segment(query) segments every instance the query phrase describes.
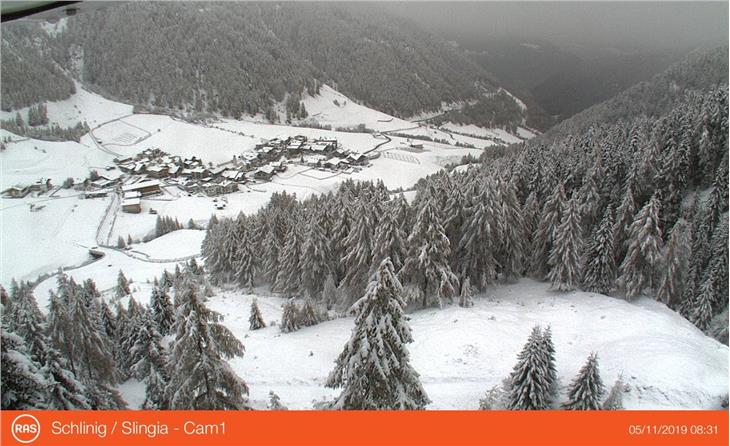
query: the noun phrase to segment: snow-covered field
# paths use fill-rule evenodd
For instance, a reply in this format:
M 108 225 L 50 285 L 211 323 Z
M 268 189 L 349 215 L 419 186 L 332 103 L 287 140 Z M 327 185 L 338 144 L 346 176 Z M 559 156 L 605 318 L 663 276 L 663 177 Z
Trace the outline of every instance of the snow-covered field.
M 80 264 L 90 259 L 88 248 L 96 244 L 95 239 L 97 227 L 109 201 L 104 199 L 87 200 L 78 198 L 76 191 L 61 191 L 55 199 L 41 198 L 37 199 L 29 198 L 18 200 L 4 199 L 0 201 L 0 241 L 2 254 L 0 258 L 0 281 L 6 286 L 13 277 L 19 280 L 34 280 L 38 275 L 55 271 L 60 267 L 67 267 Z M 37 211 L 30 211 L 30 203 L 43 208 Z

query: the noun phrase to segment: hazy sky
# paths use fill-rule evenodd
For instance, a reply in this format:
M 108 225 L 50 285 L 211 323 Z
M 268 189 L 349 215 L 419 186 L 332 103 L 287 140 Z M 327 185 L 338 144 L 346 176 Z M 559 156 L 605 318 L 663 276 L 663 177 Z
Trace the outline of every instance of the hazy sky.
M 376 5 L 395 14 L 406 16 L 438 33 L 467 36 L 472 38 L 491 37 L 543 38 L 559 45 L 584 44 L 593 45 L 668 48 L 685 48 L 709 44 L 714 46 L 728 44 L 728 1 L 706 2 L 599 2 L 595 1 L 567 2 L 417 2 L 404 1 Z

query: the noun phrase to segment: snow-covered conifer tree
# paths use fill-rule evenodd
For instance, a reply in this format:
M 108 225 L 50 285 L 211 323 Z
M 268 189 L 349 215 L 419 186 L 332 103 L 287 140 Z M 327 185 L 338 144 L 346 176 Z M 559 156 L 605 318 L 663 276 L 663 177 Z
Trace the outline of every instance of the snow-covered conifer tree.
M 257 300 L 254 298 L 251 304 L 249 320 L 249 330 L 257 330 L 266 327 L 266 325 L 264 321 L 259 308 L 257 304 Z
M 123 297 L 131 294 L 131 292 L 128 279 L 127 279 L 122 270 L 119 270 L 117 281 L 117 285 L 115 291 L 117 297 Z
M 239 285 L 249 290 L 253 289 L 255 273 L 257 265 L 257 256 L 254 252 L 254 243 L 253 236 L 249 227 L 251 223 L 250 220 L 241 215 L 235 222 L 238 235 L 238 241 L 232 266 Z
M 337 288 L 335 282 L 334 275 L 331 273 L 326 276 L 322 293 L 322 298 L 321 300 L 328 310 L 337 304 L 338 297 L 337 292 Z
M 621 376 L 619 376 L 611 388 L 607 397 L 602 406 L 602 410 L 623 410 L 623 394 L 625 385 L 624 384 Z
M 542 332 L 542 348 L 545 353 L 545 359 L 549 389 L 549 400 L 556 396 L 558 389 L 558 380 L 557 369 L 555 364 L 556 358 L 556 352 L 552 338 L 552 330 L 550 325 Z
M 464 223 L 465 227 L 462 231 L 462 239 L 458 242 L 460 257 L 458 263 L 461 278 L 469 277 L 475 280 L 477 289 L 483 290 L 494 281 L 496 274 L 496 261 L 495 257 L 498 247 L 496 240 L 497 232 L 497 212 L 491 184 L 485 184 L 474 205 L 467 209 Z
M 372 249 L 373 245 L 372 234 L 373 229 L 371 220 L 368 212 L 364 205 L 360 205 L 357 209 L 354 219 L 354 223 L 350 232 L 344 242 L 345 250 L 345 254 L 341 261 L 344 273 L 344 277 L 340 285 L 349 296 L 361 296 L 367 286 L 372 257 Z M 344 303 L 348 306 L 354 301 L 350 300 Z
M 662 235 L 659 225 L 659 219 L 660 205 L 657 197 L 653 196 L 651 200 L 639 211 L 629 229 L 629 244 L 626 256 L 623 261 L 620 268 L 621 275 L 619 281 L 625 286 L 627 299 L 638 296 L 646 288 L 653 288 L 657 285 L 656 270 L 661 258 L 662 242 Z
M 263 240 L 263 278 L 273 285 L 278 274 L 280 265 L 279 264 L 279 257 L 281 249 L 274 230 L 268 230 Z
M 279 260 L 280 268 L 276 280 L 274 290 L 289 296 L 296 294 L 301 289 L 301 268 L 302 236 L 298 224 L 293 224 L 287 234 L 284 247 L 280 252 Z
M 334 404 L 334 408 L 350 410 L 407 410 L 422 409 L 430 402 L 420 383 L 418 374 L 410 364 L 406 344 L 412 342 L 412 335 L 402 308 L 405 304 L 401 295 L 402 290 L 389 259 L 384 259 L 374 275 L 365 294 L 353 307 L 357 314 L 351 337 L 336 361 L 335 367 L 327 381 L 327 387 L 343 389 Z
M 580 215 L 577 201 L 572 199 L 565 204 L 561 223 L 557 229 L 548 262 L 550 266 L 549 278 L 553 286 L 560 290 L 573 290 L 580 282 L 582 267 L 581 255 L 583 246 L 582 237 L 582 229 L 580 225 Z
M 168 408 L 168 403 L 166 398 L 165 389 L 169 381 L 168 362 L 167 354 L 162 345 L 162 335 L 157 329 L 157 325 L 152 318 L 147 317 L 138 337 L 130 352 L 130 356 L 135 357 L 135 362 L 131 365 L 130 370 L 133 376 L 140 380 L 144 380 L 146 387 L 145 398 L 142 408 L 148 410 L 163 410 Z
M 172 326 L 174 322 L 174 309 L 169 295 L 166 289 L 160 286 L 155 286 L 152 293 L 150 303 L 150 310 L 154 321 L 157 325 L 157 329 L 163 336 L 170 334 Z
M 3 328 L 0 332 L 0 352 L 2 367 L 2 374 L 0 374 L 0 381 L 2 389 L 1 406 L 2 410 L 34 410 L 45 409 L 47 398 L 46 389 L 47 383 L 38 364 L 32 360 L 23 340 L 20 336 Z
M 303 289 L 312 296 L 319 296 L 322 289 L 323 283 L 322 278 L 327 276 L 330 272 L 330 267 L 331 259 L 329 241 L 325 236 L 320 223 L 320 216 L 315 213 L 310 220 L 307 233 L 302 250 L 301 267 L 301 281 Z
M 197 285 L 192 281 L 188 281 L 180 294 L 180 301 L 176 311 L 176 337 L 171 345 L 170 364 L 174 365 L 170 370 L 171 376 L 166 392 L 171 409 L 200 410 L 238 410 L 247 408 L 248 389 L 244 381 L 236 375 L 227 362 L 231 358 L 243 355 L 243 346 L 221 322 L 221 315 L 208 309 L 200 299 Z
M 664 256 L 664 268 L 662 268 L 660 283 L 656 298 L 671 308 L 675 308 L 679 302 L 682 294 L 682 290 L 688 271 L 688 242 L 686 236 L 686 221 L 680 218 L 675 224 L 671 232 Z
M 609 206 L 606 210 L 600 224 L 591 236 L 585 256 L 585 266 L 583 280 L 583 289 L 586 291 L 607 294 L 613 289 L 616 277 L 616 267 L 614 247 L 614 229 L 613 210 Z
M 298 319 L 300 327 L 306 327 L 315 325 L 323 321 L 314 303 L 309 295 L 306 295 L 304 299 L 301 307 L 298 312 Z
M 531 270 L 534 275 L 542 281 L 547 275 L 549 265 L 548 262 L 553 246 L 554 240 L 557 234 L 558 228 L 563 220 L 563 212 L 564 204 L 567 200 L 562 182 L 555 188 L 553 193 L 546 201 L 542 209 L 539 222 L 533 238 Z
M 513 182 L 501 181 L 498 188 L 498 197 L 497 201 L 501 206 L 500 214 L 501 218 L 501 223 L 498 227 L 499 233 L 499 248 L 497 256 L 497 263 L 500 265 L 503 278 L 510 281 L 515 280 L 521 275 L 523 267 L 524 245 L 524 225 L 522 211 L 516 195 L 515 186 Z
M 461 288 L 461 292 L 459 298 L 459 306 L 467 308 L 474 305 L 473 298 L 474 291 L 473 290 L 470 283 L 470 278 L 467 276 L 462 282 Z
M 507 397 L 508 403 L 506 407 L 510 410 L 545 410 L 549 408 L 551 392 L 551 385 L 547 364 L 544 337 L 540 327 L 535 326 L 527 342 L 518 356 L 518 361 L 509 378 L 509 389 Z
M 270 410 L 288 410 L 288 408 L 282 404 L 280 398 L 274 391 L 270 391 L 269 394 L 269 402 L 267 408 Z
M 568 410 L 601 410 L 601 399 L 605 389 L 599 373 L 597 358 L 596 353 L 591 353 L 587 361 L 571 384 L 568 393 L 569 400 L 561 406 Z
M 285 333 L 295 331 L 302 327 L 299 323 L 299 312 L 296 304 L 293 298 L 292 298 L 287 301 L 283 308 L 282 315 L 280 326 L 281 331 Z
M 393 264 L 395 271 L 399 271 L 403 266 L 403 262 L 406 256 L 406 249 L 405 236 L 399 224 L 396 219 L 397 206 L 397 202 L 392 201 L 385 207 L 385 211 L 375 231 L 374 243 L 373 244 L 371 268 L 373 270 L 386 258 L 390 258 Z
M 408 239 L 409 250 L 400 274 L 417 287 L 421 295 L 423 306 L 442 305 L 445 299 L 450 301 L 457 295 L 458 285 L 458 279 L 450 268 L 449 259 L 451 249 L 449 241 L 439 220 L 436 208 L 430 197 L 426 197 L 418 214 L 415 226 Z

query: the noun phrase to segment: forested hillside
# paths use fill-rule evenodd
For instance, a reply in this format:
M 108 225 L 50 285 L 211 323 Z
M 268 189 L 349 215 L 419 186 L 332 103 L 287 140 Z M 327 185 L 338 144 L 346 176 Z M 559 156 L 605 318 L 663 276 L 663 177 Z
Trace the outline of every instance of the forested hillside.
M 61 71 L 55 64 L 42 43 L 46 41 L 46 36 L 23 24 L 9 26 L 3 25 L 1 58 L 0 65 L 2 73 L 1 92 L 1 109 L 7 111 L 25 107 L 43 101 L 54 101 L 67 98 L 75 92 L 75 86 L 72 80 Z
M 413 205 L 400 198 L 391 200 L 382 184 L 345 183 L 337 193 L 297 202 L 292 196 L 277 195 L 256 215 L 210 222 L 202 253 L 213 283 L 237 282 L 246 288 L 255 283 L 271 283 L 272 290 L 288 296 L 311 296 L 327 307 L 346 309 L 364 292 L 370 272 L 388 257 L 405 285 L 412 306 L 455 304 L 465 281 L 482 291 L 492 284 L 527 276 L 550 281 L 556 290 L 580 289 L 633 299 L 641 295 L 653 296 L 727 344 L 728 89 L 717 74 L 727 70 L 726 48 L 712 52 L 695 55 L 646 84 L 639 85 L 616 98 L 564 123 L 559 130 L 505 151 L 484 152 L 481 167 L 454 174 L 444 172 L 423 180 Z M 326 292 L 318 278 L 328 276 Z M 578 129 L 565 135 L 566 128 Z
M 328 4 L 218 3 L 180 3 L 137 2 L 106 7 L 68 19 L 64 30 L 49 37 L 38 25 L 10 24 L 7 29 L 16 31 L 2 34 L 5 44 L 16 46 L 19 35 L 30 33 L 45 41 L 56 61 L 93 90 L 125 102 L 148 106 L 216 112 L 236 117 L 244 113 L 266 113 L 276 101 L 298 104 L 298 98 L 305 90 L 314 95 L 321 83 L 330 83 L 346 95 L 376 109 L 400 116 L 410 116 L 420 112 L 440 109 L 441 103 L 465 100 L 494 89 L 486 73 L 461 52 L 401 19 L 391 18 L 383 14 Z M 37 83 L 52 84 L 54 72 L 34 71 L 33 83 L 6 63 L 3 51 L 3 79 L 10 79 L 16 90 L 34 92 L 29 100 L 53 100 L 59 97 L 35 88 Z M 8 103 L 8 107 L 28 104 L 27 100 Z

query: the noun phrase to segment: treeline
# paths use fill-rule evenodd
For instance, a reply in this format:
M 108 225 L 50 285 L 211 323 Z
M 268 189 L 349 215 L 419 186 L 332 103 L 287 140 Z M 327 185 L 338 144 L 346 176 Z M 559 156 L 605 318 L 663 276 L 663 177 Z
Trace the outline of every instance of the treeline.
M 29 111 L 29 116 L 38 124 L 26 124 L 19 112 L 14 119 L 6 120 L 0 120 L 0 128 L 4 129 L 14 134 L 35 139 L 50 141 L 73 141 L 80 142 L 81 137 L 91 130 L 86 122 L 78 122 L 75 126 L 63 127 L 55 123 L 49 126 L 41 124 L 38 120 L 43 120 L 47 123 L 47 116 L 39 110 L 45 110 L 45 108 L 37 107 L 32 107 Z
M 52 292 L 47 317 L 39 311 L 29 283 L 13 283 L 8 294 L 0 288 L 3 307 L 2 330 L 2 410 L 101 410 L 126 409 L 126 403 L 114 386 L 133 377 L 145 382 L 146 390 L 143 408 L 151 410 L 177 409 L 194 410 L 238 410 L 247 408 L 248 387 L 229 367 L 227 360 L 243 354 L 243 346 L 220 322 L 221 316 L 204 305 L 207 286 L 201 269 L 193 260 L 171 273 L 165 272 L 155 284 L 149 306 L 140 305 L 133 297 L 128 280 L 120 270 L 115 294 L 117 299 L 128 298 L 128 305 L 117 304 L 111 309 L 91 279 L 80 285 L 63 273 L 59 273 L 57 290 Z M 163 336 L 172 336 L 172 343 L 163 342 Z
M 524 275 L 548 281 L 558 290 L 580 289 L 634 298 L 641 295 L 654 296 L 704 330 L 727 343 L 727 210 L 728 202 L 727 87 L 702 92 L 688 91 L 659 117 L 638 116 L 609 125 L 595 125 L 583 133 L 555 139 L 540 139 L 493 154 L 485 154 L 482 166 L 462 173 L 439 173 L 419 183 L 416 199 L 410 205 L 401 197 L 390 198 L 383 184 L 344 182 L 337 192 L 297 201 L 293 195 L 275 194 L 268 205 L 257 214 L 212 222 L 201 248 L 212 283 L 238 282 L 242 287 L 267 282 L 273 291 L 289 296 L 308 296 L 325 306 L 345 311 L 363 292 L 374 267 L 389 256 L 411 305 L 426 306 L 454 303 L 467 278 L 479 291 L 498 281 L 513 281 Z M 338 286 L 334 302 L 328 302 L 322 294 L 323 276 Z
M 2 81 L 0 88 L 0 108 L 5 111 L 15 110 L 41 102 L 54 101 L 66 99 L 75 93 L 75 84 L 69 77 L 58 68 L 46 48 L 47 37 L 38 26 L 25 23 L 14 23 L 3 27 L 2 40 L 2 51 L 0 51 L 0 69 Z
M 29 82 L 24 66 L 7 51 L 3 51 L 3 102 L 7 92 L 33 91 L 34 95 L 26 101 L 9 102 L 8 107 L 16 108 L 42 99 L 55 100 L 44 88 L 62 89 L 69 81 L 66 77 L 52 83 L 58 70 L 52 71 L 53 59 L 96 92 L 147 108 L 160 108 L 172 111 L 218 112 L 231 117 L 260 113 L 273 117 L 274 104 L 287 100 L 286 109 L 291 118 L 307 117 L 297 98 L 306 92 L 314 96 L 323 82 L 332 83 L 343 93 L 381 111 L 404 117 L 439 108 L 441 103 L 470 99 L 492 86 L 484 71 L 459 51 L 406 21 L 374 12 L 341 5 L 240 3 L 210 3 L 201 8 L 197 5 L 153 2 L 117 5 L 70 18 L 64 31 L 50 37 L 40 26 L 23 25 L 23 35 L 40 38 L 44 46 L 31 49 L 35 58 L 44 47 L 43 77 Z M 21 39 L 7 39 L 14 46 Z

